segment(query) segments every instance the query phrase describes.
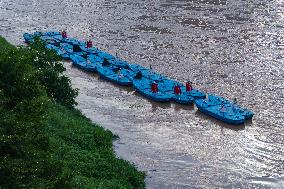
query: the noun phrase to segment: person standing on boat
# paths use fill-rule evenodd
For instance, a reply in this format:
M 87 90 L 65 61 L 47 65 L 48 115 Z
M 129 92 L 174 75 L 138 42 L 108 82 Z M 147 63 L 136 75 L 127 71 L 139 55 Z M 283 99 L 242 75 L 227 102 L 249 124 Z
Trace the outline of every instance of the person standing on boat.
M 157 93 L 158 91 L 158 83 L 157 85 L 156 81 L 152 81 L 154 82 L 151 84 L 151 89 L 153 93 Z
M 62 31 L 61 36 L 62 34 L 62 38 L 67 38 L 67 32 L 66 31 Z
M 186 91 L 188 92 L 192 91 L 192 86 L 190 81 L 189 81 L 187 82 L 186 83 Z
M 152 93 L 155 93 L 155 85 L 154 81 L 151 85 L 151 89 Z
M 237 98 L 234 98 L 233 101 L 233 107 L 232 105 L 233 109 L 232 107 L 234 113 L 236 113 L 238 109 L 237 100 Z
M 175 85 L 174 89 L 174 93 L 178 95 L 181 94 L 181 90 L 179 85 Z
M 177 89 L 177 85 L 175 85 L 174 88 L 174 94 L 178 94 Z
M 92 48 L 93 45 L 91 40 L 89 40 L 85 43 L 87 43 L 87 48 Z

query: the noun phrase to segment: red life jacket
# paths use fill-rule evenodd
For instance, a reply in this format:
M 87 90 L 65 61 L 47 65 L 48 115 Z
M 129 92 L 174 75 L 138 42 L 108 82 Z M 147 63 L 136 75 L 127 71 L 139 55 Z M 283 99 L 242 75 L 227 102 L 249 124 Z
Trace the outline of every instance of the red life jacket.
M 190 83 L 188 81 L 186 84 L 186 91 L 190 92 L 192 89 L 192 87 Z
M 151 90 L 154 94 L 155 92 L 155 84 L 153 82 L 151 85 Z
M 177 86 L 177 90 L 178 94 L 181 94 L 181 90 L 180 86 Z
M 93 45 L 92 46 L 92 41 L 90 40 L 88 41 L 87 42 L 87 48 L 91 48 Z
M 158 84 L 156 83 L 154 84 L 155 88 L 155 93 L 159 92 L 158 91 Z
M 61 34 L 63 38 L 67 38 L 67 32 L 65 31 L 64 30 Z
M 181 94 L 181 90 L 180 86 L 175 86 L 174 89 L 174 93 L 177 94 Z
M 180 90 L 179 86 L 175 86 L 174 89 L 174 93 L 176 94 L 180 94 Z

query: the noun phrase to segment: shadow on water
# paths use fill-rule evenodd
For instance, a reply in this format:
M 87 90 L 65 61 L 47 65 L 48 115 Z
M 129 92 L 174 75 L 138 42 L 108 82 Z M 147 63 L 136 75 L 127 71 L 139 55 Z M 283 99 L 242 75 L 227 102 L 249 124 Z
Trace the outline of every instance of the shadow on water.
M 90 72 L 80 69 L 73 65 L 71 65 L 72 69 L 76 69 L 82 73 L 84 74 L 80 75 L 82 77 L 86 76 L 95 78 L 102 82 L 105 82 L 111 85 L 112 87 L 117 88 L 121 90 L 127 91 L 129 93 L 134 91 L 136 90 L 132 87 L 134 86 L 125 86 L 114 83 L 103 78 L 98 74 L 100 73 L 94 72 Z M 71 64 L 71 61 L 70 62 Z
M 211 116 L 205 114 L 198 110 L 195 113 L 196 116 L 203 119 L 207 119 L 214 123 L 215 124 L 221 126 L 219 127 L 230 129 L 236 131 L 244 130 L 245 128 L 245 124 L 236 125 L 225 123 Z
M 253 122 L 252 119 L 247 119 L 249 120 L 245 120 L 245 126 L 252 126 Z
M 117 88 L 121 90 L 127 91 L 129 93 L 135 91 L 135 90 L 132 85 L 130 86 L 125 86 L 114 83 L 103 78 L 97 73 L 96 73 L 98 80 L 103 81 L 101 82 L 106 82 L 112 86 L 112 87 Z
M 174 109 L 177 113 L 178 112 L 182 110 L 187 110 L 191 111 L 194 110 L 194 104 L 193 103 L 188 105 L 184 105 L 173 102 L 175 103 L 173 103 Z
M 140 94 L 140 93 L 136 91 L 132 94 L 140 98 L 142 98 L 146 100 L 150 103 L 152 107 L 152 111 L 154 112 L 155 111 L 159 108 L 163 109 L 167 109 L 171 108 L 171 103 L 169 102 L 157 102 L 147 98 Z
M 99 76 L 99 74 L 95 72 L 91 72 L 87 71 L 84 70 L 79 68 L 73 64 L 72 65 L 72 61 L 70 60 L 64 60 L 64 63 L 71 64 L 71 68 L 74 70 L 76 70 L 81 73 L 83 73 L 79 75 L 82 76 L 84 78 L 87 76 L 98 78 Z

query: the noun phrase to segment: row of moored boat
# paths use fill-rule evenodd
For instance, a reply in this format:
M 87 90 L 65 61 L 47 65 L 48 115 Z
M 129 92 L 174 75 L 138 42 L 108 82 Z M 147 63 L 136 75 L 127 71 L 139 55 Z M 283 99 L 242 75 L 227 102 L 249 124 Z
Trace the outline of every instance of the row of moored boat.
M 184 84 L 180 82 L 173 80 L 155 72 L 151 69 L 146 68 L 137 64 L 131 64 L 119 58 L 101 50 L 93 46 L 91 41 L 84 42 L 76 39 L 67 37 L 66 32 L 57 32 L 51 31 L 49 32 L 35 32 L 31 34 L 25 33 L 23 36 L 27 43 L 33 43 L 36 36 L 38 37 L 46 43 L 46 48 L 54 50 L 58 55 L 67 60 L 72 60 L 73 64 L 79 68 L 89 72 L 95 72 L 99 73 L 101 77 L 114 83 L 125 86 L 132 86 L 142 95 L 152 100 L 160 102 L 166 102 L 173 101 L 182 104 L 190 104 L 195 103 L 198 109 L 202 112 L 225 122 L 232 124 L 242 124 L 246 119 L 250 119 L 253 117 L 253 113 L 246 109 L 241 108 L 235 103 L 218 96 L 210 94 L 206 94 L 203 92 L 193 88 L 190 82 Z

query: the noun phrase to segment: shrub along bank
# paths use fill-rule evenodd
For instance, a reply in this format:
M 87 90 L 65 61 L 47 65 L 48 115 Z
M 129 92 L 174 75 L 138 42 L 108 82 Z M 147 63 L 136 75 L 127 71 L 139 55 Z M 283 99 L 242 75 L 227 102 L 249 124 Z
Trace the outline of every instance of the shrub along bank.
M 29 47 L 15 47 L 8 43 L 4 38 L 0 37 L 0 188 L 144 188 L 144 173 L 137 171 L 135 167 L 126 161 L 116 158 L 112 148 L 112 141 L 115 136 L 92 122 L 81 114 L 75 107 L 75 97 L 79 94 L 77 90 L 72 89 L 69 78 L 63 75 L 64 68 L 62 64 L 58 62 L 59 58 L 53 51 L 44 49 L 44 44 L 38 41 Z

